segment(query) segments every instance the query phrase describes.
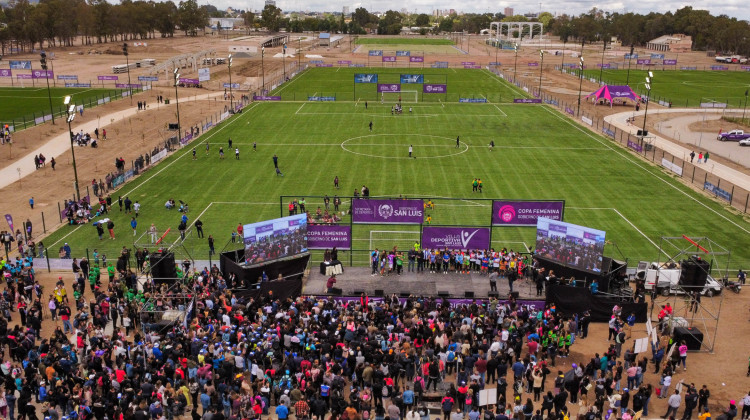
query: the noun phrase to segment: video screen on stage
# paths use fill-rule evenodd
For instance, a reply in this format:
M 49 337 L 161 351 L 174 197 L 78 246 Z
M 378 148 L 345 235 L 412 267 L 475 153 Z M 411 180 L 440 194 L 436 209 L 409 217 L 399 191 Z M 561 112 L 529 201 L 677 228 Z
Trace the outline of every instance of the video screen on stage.
M 254 266 L 282 258 L 294 256 L 308 251 L 307 244 L 307 213 L 249 224 L 243 225 L 243 237 L 245 249 L 245 265 Z
M 540 217 L 537 221 L 537 231 L 536 246 L 537 256 L 552 260 L 567 266 L 586 271 L 597 273 L 601 272 L 602 259 L 606 232 L 586 227 Z

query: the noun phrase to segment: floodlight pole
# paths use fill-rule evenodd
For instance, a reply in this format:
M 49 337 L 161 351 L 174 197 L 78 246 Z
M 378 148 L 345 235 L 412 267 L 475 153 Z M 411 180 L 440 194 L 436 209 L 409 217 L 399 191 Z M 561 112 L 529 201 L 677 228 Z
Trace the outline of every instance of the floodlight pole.
M 564 41 L 563 49 L 562 54 L 562 59 L 561 64 L 560 71 L 562 74 L 564 67 L 564 61 L 566 45 L 566 41 Z
M 744 119 L 745 119 L 747 103 L 748 99 L 748 94 L 749 92 L 746 88 L 745 96 L 745 100 L 743 110 L 743 114 L 741 122 L 744 124 Z
M 131 106 L 132 104 L 132 91 L 130 74 L 129 65 L 129 60 L 128 47 L 127 43 L 123 43 L 123 47 L 122 48 L 124 56 L 125 54 L 126 59 L 126 63 L 128 78 L 128 89 L 130 100 Z
M 286 75 L 285 58 L 287 46 L 285 41 L 283 45 L 282 56 L 282 63 L 283 67 L 284 83 L 286 80 Z
M 626 79 L 626 85 L 630 84 L 629 83 L 629 76 L 631 65 L 632 58 L 634 51 L 634 46 L 635 45 L 631 44 L 630 53 L 628 57 L 628 69 Z
M 76 194 L 76 198 L 80 203 L 80 195 L 75 154 L 74 149 L 74 138 L 71 124 L 75 117 L 75 108 L 72 103 L 66 110 L 67 114 L 67 121 L 69 129 L 69 133 L 71 148 L 72 158 L 72 162 L 74 173 L 74 186 Z M 67 106 L 70 101 L 70 95 L 65 98 L 64 104 Z
M 539 86 L 538 90 L 539 94 L 539 97 L 541 97 L 542 93 L 541 94 L 542 83 L 543 65 L 544 55 L 544 51 L 542 50 L 541 49 L 540 54 L 541 61 L 540 66 Z
M 517 42 L 514 47 L 515 51 L 514 68 L 514 83 L 517 82 L 517 55 L 519 46 Z
M 652 88 L 651 83 L 653 83 L 653 74 L 650 70 L 648 73 L 648 77 L 646 77 L 646 83 L 647 95 L 646 106 L 644 112 L 644 119 L 642 129 L 642 136 L 645 137 L 646 129 L 646 125 L 648 106 L 650 102 L 650 92 Z
M 579 90 L 577 106 L 577 116 L 581 115 L 580 114 L 581 99 L 582 85 L 583 76 L 584 60 L 583 56 L 581 56 L 579 60 L 580 62 L 580 68 L 579 79 L 580 77 L 579 86 Z
M 264 95 L 265 93 L 265 84 L 264 65 L 264 56 L 265 48 L 266 47 L 262 46 L 261 51 L 262 52 L 261 56 L 262 64 L 261 68 L 262 72 L 262 83 L 261 94 Z
M 178 88 L 177 90 L 179 77 L 180 75 L 177 68 L 175 68 L 173 73 L 174 75 L 174 79 L 175 97 L 177 114 L 178 124 L 178 143 L 181 139 L 181 126 L 179 109 Z
M 48 96 L 50 108 L 52 122 L 53 126 L 55 123 L 53 107 L 51 98 L 51 94 L 49 82 L 49 78 L 46 53 L 41 51 L 40 57 L 41 56 L 40 60 L 41 66 L 44 72 L 45 77 L 47 84 Z
M 301 37 L 298 37 L 298 48 L 297 52 L 298 60 L 298 72 L 301 65 Z
M 232 83 L 231 74 L 232 60 L 232 56 L 233 55 L 229 54 L 228 59 L 228 64 L 229 82 L 230 102 L 230 109 L 232 113 L 234 109 L 233 104 Z
M 604 61 L 604 56 L 606 49 L 606 40 L 604 40 L 603 43 L 603 47 L 601 59 L 600 73 L 599 80 L 600 85 L 602 82 L 603 69 Z

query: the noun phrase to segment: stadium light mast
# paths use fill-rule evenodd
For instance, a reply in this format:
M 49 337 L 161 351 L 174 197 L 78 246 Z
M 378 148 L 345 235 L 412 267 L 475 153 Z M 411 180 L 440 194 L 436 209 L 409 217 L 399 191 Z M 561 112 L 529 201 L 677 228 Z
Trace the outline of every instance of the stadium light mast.
M 298 72 L 301 64 L 301 39 L 303 38 L 299 37 L 298 38 L 298 48 L 297 52 L 298 60 Z
M 566 40 L 564 40 L 564 44 L 563 47 L 561 64 L 560 71 L 562 74 L 564 67 L 565 50 L 566 46 Z
M 626 79 L 626 85 L 630 84 L 629 83 L 629 75 L 631 66 L 631 62 L 634 51 L 634 44 L 631 44 L 630 51 L 630 53 L 628 57 L 628 69 Z
M 47 55 L 43 50 L 40 54 L 40 62 L 42 69 L 44 73 L 47 84 L 48 96 L 50 108 L 52 122 L 53 126 L 55 123 L 53 107 L 51 98 L 51 94 L 49 82 L 49 74 L 47 70 L 48 69 L 47 62 Z
M 65 96 L 64 100 L 64 104 L 67 108 L 66 107 L 67 117 L 67 121 L 69 129 L 69 134 L 71 146 L 72 159 L 72 163 L 74 171 L 74 186 L 76 194 L 76 198 L 80 203 L 80 195 L 75 154 L 74 149 L 74 137 L 71 125 L 75 117 L 76 113 L 75 105 L 71 103 L 71 96 Z
M 285 60 L 287 45 L 285 41 L 283 44 L 282 56 L 283 70 L 284 81 L 286 81 L 286 73 Z
M 743 114 L 741 122 L 744 124 L 746 110 L 748 98 L 749 89 L 746 89 L 745 94 L 745 100 L 743 110 Z
M 174 80 L 175 95 L 176 105 L 178 123 L 178 142 L 181 138 L 181 127 L 179 109 L 178 88 L 178 83 L 180 76 L 179 69 L 175 68 L 173 72 Z
M 517 78 L 517 61 L 519 44 L 515 42 L 514 47 L 515 52 L 514 67 L 514 82 L 516 82 Z
M 648 107 L 650 100 L 650 92 L 652 87 L 653 77 L 653 72 L 649 70 L 645 85 L 647 92 L 647 97 L 646 106 L 644 112 L 644 119 L 642 129 L 642 137 L 645 137 L 646 133 L 646 123 Z
M 265 91 L 265 84 L 264 65 L 264 56 L 265 48 L 266 47 L 262 46 L 261 51 L 261 58 L 262 64 L 261 68 L 262 72 L 262 85 L 261 94 L 263 95 L 265 94 L 264 89 Z
M 232 83 L 231 75 L 232 59 L 232 54 L 230 54 L 229 53 L 227 62 L 228 64 L 229 82 L 230 102 L 230 109 L 232 113 L 234 109 L 233 104 Z
M 580 64 L 579 83 L 579 90 L 577 106 L 577 116 L 581 115 L 580 114 L 581 99 L 582 85 L 583 76 L 584 60 L 583 56 L 581 56 L 579 60 Z
M 540 60 L 541 58 L 540 68 L 539 85 L 538 89 L 539 93 L 539 97 L 541 97 L 542 93 L 541 94 L 542 81 L 543 65 L 544 55 L 544 51 L 542 50 L 540 50 Z
M 129 64 L 129 60 L 128 47 L 127 43 L 123 43 L 123 48 L 122 46 L 123 53 L 126 58 L 126 63 L 128 78 L 128 89 L 130 100 L 131 106 L 132 104 L 132 91 L 130 73 Z
M 606 38 L 603 42 L 603 47 L 601 59 L 600 70 L 599 82 L 601 85 L 602 80 L 604 64 L 604 57 L 606 49 Z

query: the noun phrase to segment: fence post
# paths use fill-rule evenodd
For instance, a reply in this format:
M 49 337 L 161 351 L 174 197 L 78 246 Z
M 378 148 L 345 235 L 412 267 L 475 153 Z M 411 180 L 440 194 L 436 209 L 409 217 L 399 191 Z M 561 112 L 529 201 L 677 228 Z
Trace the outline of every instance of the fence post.
M 43 227 L 43 231 L 46 235 L 46 227 L 44 215 L 44 212 L 41 212 L 42 221 Z
M 62 223 L 62 218 L 60 204 L 58 201 L 57 205 L 58 203 L 58 215 L 60 219 L 60 223 Z
M 48 268 L 48 272 L 51 272 L 51 270 L 49 258 L 49 249 L 45 249 L 45 255 L 47 263 Z
M 693 170 L 694 168 L 691 178 L 691 184 L 695 183 L 694 182 L 694 177 L 696 169 L 696 167 L 697 166 L 693 165 Z
M 750 192 L 749 192 L 746 197 L 746 202 L 744 210 L 744 213 L 747 213 L 747 210 L 748 204 L 750 200 Z
M 703 188 L 705 191 L 705 184 L 707 181 L 707 176 L 708 172 L 706 172 L 705 175 L 704 180 L 704 184 Z

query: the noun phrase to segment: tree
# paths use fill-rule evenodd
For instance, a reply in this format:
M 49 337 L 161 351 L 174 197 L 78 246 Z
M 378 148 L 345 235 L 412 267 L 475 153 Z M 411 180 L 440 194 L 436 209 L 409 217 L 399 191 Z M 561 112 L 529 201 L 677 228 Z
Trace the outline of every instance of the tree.
M 370 14 L 365 7 L 356 8 L 354 13 L 352 16 L 352 21 L 357 23 L 361 27 L 365 27 L 370 21 Z
M 209 22 L 208 13 L 205 8 L 199 7 L 196 0 L 186 0 L 180 2 L 177 15 L 177 22 L 186 35 L 195 36 L 197 35 L 197 30 L 206 27 Z
M 255 20 L 255 14 L 249 11 L 245 11 L 242 15 L 243 21 L 249 33 L 252 28 L 253 28 Z
M 430 16 L 426 14 L 422 13 L 417 16 L 415 21 L 415 25 L 421 27 L 425 27 L 430 25 Z
M 403 16 L 400 13 L 392 10 L 388 10 L 378 23 L 378 34 L 385 35 L 399 35 L 403 26 L 402 23 Z
M 280 27 L 281 9 L 271 4 L 267 4 L 262 11 L 261 16 L 261 21 L 262 25 L 272 32 L 278 32 Z
M 450 15 L 449 17 L 442 18 L 439 22 L 439 30 L 442 32 L 453 32 L 454 27 L 454 23 L 453 19 Z

